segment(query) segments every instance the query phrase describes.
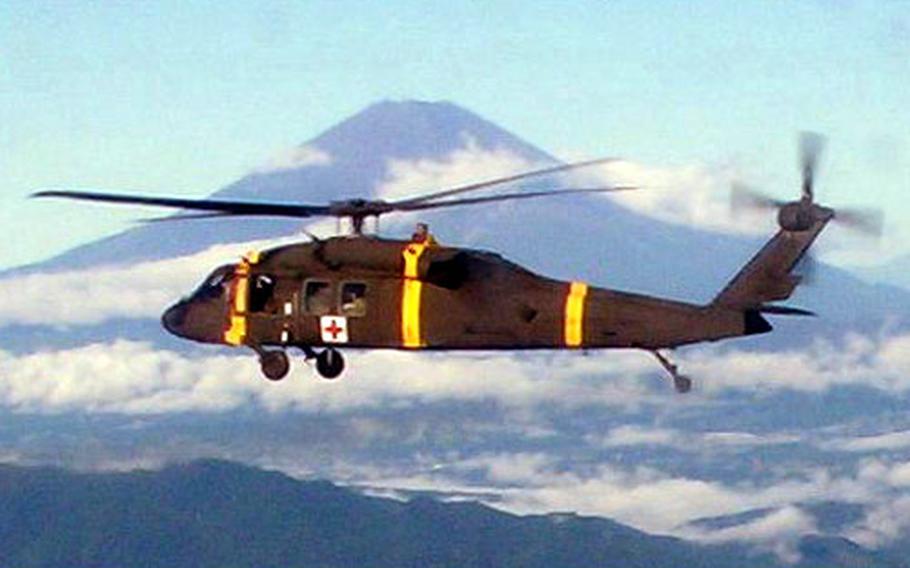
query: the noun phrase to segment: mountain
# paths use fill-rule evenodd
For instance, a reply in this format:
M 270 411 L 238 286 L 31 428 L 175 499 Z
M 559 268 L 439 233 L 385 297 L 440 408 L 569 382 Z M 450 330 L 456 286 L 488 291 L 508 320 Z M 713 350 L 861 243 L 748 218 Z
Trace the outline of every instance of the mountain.
M 328 162 L 295 166 L 291 163 L 253 172 L 213 194 L 213 198 L 320 203 L 351 197 L 373 196 L 378 183 L 386 179 L 389 160 L 425 160 L 440 159 L 463 147 L 468 140 L 482 148 L 506 148 L 515 155 L 534 163 L 553 162 L 553 158 L 485 120 L 450 103 L 382 102 L 369 107 L 302 145 L 326 154 Z M 140 226 L 64 253 L 46 263 L 43 268 L 79 268 L 104 264 L 121 264 L 191 253 L 215 244 L 291 235 L 299 230 L 302 221 L 282 219 L 234 218 L 236 219 Z
M 439 211 L 424 215 L 444 242 L 496 250 L 538 272 L 561 278 L 583 278 L 593 283 L 696 301 L 708 301 L 761 245 L 763 239 L 746 239 L 669 223 L 632 211 L 604 197 L 577 196 L 564 198 Z M 376 197 L 378 187 L 392 177 L 391 163 L 444 160 L 465 147 L 507 154 L 531 164 L 553 163 L 553 156 L 455 104 L 407 101 L 376 103 L 299 147 L 300 155 L 317 157 L 254 172 L 215 193 L 213 197 L 322 203 L 346 197 Z M 77 269 L 107 264 L 127 264 L 191 253 L 221 242 L 237 242 L 293 234 L 301 227 L 296 220 L 243 218 L 145 225 L 69 251 L 27 271 Z M 844 326 L 876 330 L 886 318 L 901 324 L 910 312 L 910 292 L 862 282 L 842 270 L 823 265 L 819 268 L 816 289 L 799 291 L 794 302 L 823 314 L 831 329 L 842 333 Z M 409 216 L 390 216 L 384 224 L 384 234 L 408 234 Z M 796 335 L 819 326 L 790 320 L 785 325 Z
M 861 276 L 869 282 L 885 284 L 899 287 L 905 289 L 910 289 L 910 255 L 901 255 L 883 264 L 876 266 L 867 266 L 855 268 L 853 271 Z
M 750 554 L 738 546 L 702 546 L 673 538 L 650 535 L 605 519 L 564 515 L 515 516 L 473 503 L 443 503 L 425 498 L 406 502 L 367 496 L 322 481 L 302 482 L 283 475 L 225 462 L 208 460 L 152 471 L 105 474 L 82 474 L 47 468 L 0 467 L 0 565 L 20 567 L 154 567 L 158 566 L 277 567 L 311 566 L 330 567 L 526 567 L 739 567 L 780 565 L 770 556 Z M 842 566 L 893 566 L 846 540 L 833 550 L 830 544 L 817 539 L 806 542 L 802 566 L 816 566 L 815 557 L 824 558 L 827 568 Z

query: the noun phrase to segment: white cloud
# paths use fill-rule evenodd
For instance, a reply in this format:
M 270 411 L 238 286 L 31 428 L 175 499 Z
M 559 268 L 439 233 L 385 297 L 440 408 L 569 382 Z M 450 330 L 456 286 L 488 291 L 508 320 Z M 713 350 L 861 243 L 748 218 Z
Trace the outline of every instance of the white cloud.
M 410 491 L 433 491 L 473 496 L 493 507 L 519 514 L 537 514 L 567 511 L 610 518 L 651 533 L 672 535 L 707 543 L 744 542 L 775 553 L 788 562 L 798 560 L 797 544 L 800 536 L 819 532 L 815 519 L 802 505 L 834 501 L 870 506 L 870 513 L 857 526 L 847 528 L 844 535 L 866 546 L 878 547 L 903 536 L 910 528 L 910 497 L 904 484 L 908 463 L 863 462 L 851 472 L 834 475 L 821 466 L 782 477 L 726 483 L 672 475 L 647 467 L 622 467 L 614 465 L 567 466 L 557 458 L 543 453 L 482 454 L 452 461 L 447 466 L 404 474 L 397 467 L 386 471 L 377 468 L 348 472 L 349 483 L 400 496 Z M 714 529 L 692 521 L 760 510 L 770 511 L 760 517 L 732 526 Z
M 817 532 L 817 528 L 813 517 L 795 506 L 784 506 L 753 521 L 716 530 L 702 530 L 687 532 L 686 536 L 706 543 L 722 543 L 734 541 L 749 542 L 774 552 L 786 562 L 794 563 L 801 559 L 797 547 L 801 536 Z
M 327 152 L 313 145 L 306 145 L 288 149 L 281 152 L 277 153 L 260 166 L 254 168 L 254 173 L 265 174 L 288 170 L 299 169 L 311 166 L 323 166 L 331 164 L 333 160 L 332 156 Z
M 601 443 L 605 447 L 616 447 L 646 445 L 657 445 L 668 446 L 675 445 L 683 439 L 684 435 L 679 431 L 669 429 L 653 428 L 649 428 L 633 425 L 624 425 L 610 430 L 608 434 Z
M 711 431 L 699 432 L 662 428 L 654 428 L 638 425 L 623 425 L 612 429 L 602 438 L 589 436 L 588 441 L 606 448 L 634 446 L 668 446 L 680 451 L 700 453 L 708 451 L 737 451 L 744 448 L 795 443 L 801 440 L 800 436 L 784 433 L 760 434 L 737 431 Z
M 826 449 L 850 452 L 875 452 L 885 450 L 898 450 L 910 447 L 910 431 L 906 431 L 891 432 L 883 434 L 867 436 L 863 436 L 825 442 L 821 446 Z
M 818 341 L 806 349 L 778 352 L 750 352 L 711 347 L 693 350 L 683 363 L 687 373 L 699 378 L 699 385 L 708 394 L 730 389 L 747 391 L 786 389 L 808 392 L 820 392 L 843 385 L 861 385 L 890 392 L 906 392 L 910 387 L 910 335 L 906 334 L 875 340 L 851 333 L 839 342 Z
M 722 447 L 746 448 L 760 446 L 791 444 L 801 441 L 801 437 L 796 435 L 784 433 L 756 434 L 748 432 L 738 432 L 718 431 L 716 432 L 707 432 L 702 434 L 701 439 L 703 443 L 709 446 Z
M 386 178 L 377 188 L 377 197 L 389 200 L 400 199 L 415 195 L 442 190 L 528 171 L 545 166 L 545 164 L 536 164 L 515 153 L 503 148 L 482 148 L 474 138 L 466 137 L 463 146 L 442 159 L 410 160 L 392 160 L 388 161 Z
M 864 546 L 876 548 L 894 541 L 905 536 L 910 529 L 910 495 L 906 495 L 896 499 L 883 501 L 875 506 L 861 523 L 847 533 L 847 537 Z
M 759 483 L 748 481 L 732 484 L 670 475 L 649 467 L 624 468 L 601 464 L 569 470 L 553 457 L 539 453 L 474 455 L 434 472 L 422 472 L 412 476 L 401 476 L 394 472 L 385 478 L 377 471 L 369 473 L 371 485 L 397 490 L 421 490 L 454 491 L 469 494 L 489 495 L 488 505 L 522 514 L 567 511 L 607 517 L 652 533 L 673 534 L 689 538 L 727 540 L 773 541 L 789 527 L 811 530 L 813 525 L 806 515 L 788 509 L 762 523 L 751 523 L 737 531 L 719 533 L 693 528 L 688 524 L 697 519 L 735 514 L 760 509 L 792 507 L 795 503 L 833 500 L 862 503 L 880 502 L 891 495 L 890 489 L 859 473 L 855 476 L 835 477 L 823 469 L 810 470 L 792 478 L 766 479 Z M 467 484 L 464 479 L 480 480 Z
M 0 399 L 4 406 L 19 412 L 49 413 L 71 411 L 137 414 L 190 411 L 217 411 L 235 408 L 249 399 L 257 370 L 254 361 L 237 357 L 217 356 L 194 359 L 166 351 L 156 351 L 141 343 L 118 341 L 111 344 L 97 344 L 59 352 L 40 352 L 17 357 L 0 352 Z
M 444 400 L 497 401 L 509 408 L 526 408 L 557 401 L 568 407 L 579 407 L 597 399 L 604 406 L 633 404 L 656 396 L 633 377 L 610 379 L 592 378 L 590 358 L 540 353 L 518 360 L 505 354 L 460 355 L 452 356 L 383 351 L 349 353 L 348 378 L 341 381 L 321 381 L 298 359 L 291 376 L 280 384 L 269 383 L 260 377 L 255 356 L 248 350 L 207 355 L 186 355 L 155 349 L 144 343 L 117 341 L 60 351 L 14 355 L 0 351 L 0 405 L 22 412 L 115 412 L 132 414 L 230 410 L 252 402 L 268 410 L 342 411 L 366 407 L 405 406 Z
M 774 213 L 741 211 L 735 214 L 731 211 L 730 203 L 731 187 L 739 175 L 730 167 L 709 167 L 701 164 L 680 166 L 651 166 L 631 161 L 619 160 L 593 168 L 581 170 L 572 176 L 579 185 L 603 184 L 622 186 L 639 186 L 640 191 L 612 193 L 611 198 L 633 210 L 664 221 L 727 233 L 767 234 L 776 227 Z
M 192 255 L 165 260 L 145 262 L 129 266 L 103 266 L 85 270 L 30 274 L 0 279 L 0 297 L 8 299 L 0 304 L 0 327 L 12 324 L 38 324 L 58 327 L 97 323 L 116 318 L 158 318 L 165 308 L 193 290 L 202 278 L 221 264 L 235 262 L 246 252 L 294 240 L 294 238 L 219 245 Z
M 910 364 L 894 345 L 910 343 L 910 336 L 887 339 L 880 343 L 857 339 L 839 350 L 822 343 L 807 352 L 767 353 L 697 351 L 683 364 L 687 371 L 700 378 L 699 391 L 680 396 L 652 379 L 662 372 L 643 354 L 631 350 L 588 355 L 560 352 L 536 352 L 517 357 L 510 353 L 411 353 L 392 350 L 348 351 L 348 379 L 334 382 L 318 381 L 298 356 L 292 376 L 282 384 L 269 384 L 260 378 L 255 357 L 249 349 L 230 352 L 221 347 L 188 355 L 156 350 L 146 344 L 120 341 L 59 351 L 42 351 L 18 356 L 0 351 L 0 405 L 26 411 L 53 412 L 73 409 L 133 413 L 234 408 L 251 400 L 269 410 L 336 411 L 367 407 L 407 406 L 446 400 L 495 401 L 511 409 L 533 409 L 540 405 L 556 404 L 568 409 L 594 405 L 632 410 L 642 404 L 705 406 L 713 397 L 730 390 L 790 389 L 817 392 L 847 384 L 867 385 L 893 392 L 904 392 L 909 388 Z M 647 444 L 672 446 L 695 451 L 721 451 L 758 445 L 793 443 L 801 438 L 783 433 L 760 435 L 743 432 L 690 432 L 640 426 L 622 426 L 609 431 L 602 440 L 589 440 L 607 447 Z M 845 445 L 850 450 L 903 443 L 907 437 L 896 434 L 890 439 Z

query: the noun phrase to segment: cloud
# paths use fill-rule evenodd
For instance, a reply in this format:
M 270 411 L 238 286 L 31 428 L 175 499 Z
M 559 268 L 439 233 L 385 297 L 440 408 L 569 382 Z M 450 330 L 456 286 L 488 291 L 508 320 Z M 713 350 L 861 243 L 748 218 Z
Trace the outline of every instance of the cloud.
M 402 407 L 447 400 L 476 401 L 496 401 L 508 408 L 525 408 L 558 402 L 565 407 L 580 407 L 597 400 L 605 406 L 625 406 L 656 396 L 632 376 L 625 379 L 592 378 L 592 364 L 588 358 L 538 353 L 520 360 L 505 354 L 492 354 L 447 356 L 389 351 L 349 352 L 348 380 L 332 382 L 316 379 L 313 372 L 298 360 L 290 377 L 280 384 L 269 383 L 260 377 L 256 359 L 252 352 L 202 349 L 191 355 L 156 349 L 147 344 L 122 340 L 59 351 L 31 353 L 17 356 L 0 351 L 0 405 L 19 412 L 52 413 L 73 411 L 136 414 L 153 414 L 198 411 L 202 412 L 232 410 L 251 403 L 270 411 L 339 412 L 368 407 Z M 645 363 L 629 353 L 632 360 L 619 364 L 621 368 Z
M 877 548 L 895 541 L 904 537 L 910 529 L 910 494 L 895 499 L 882 502 L 873 507 L 862 522 L 847 533 L 847 537 L 864 546 Z
M 676 446 L 685 436 L 679 431 L 667 429 L 651 428 L 647 428 L 635 425 L 625 425 L 612 429 L 602 441 L 603 447 L 616 447 L 648 445 Z
M 59 327 L 97 323 L 118 318 L 158 318 L 165 308 L 194 289 L 209 272 L 224 263 L 235 262 L 246 252 L 293 241 L 293 237 L 281 239 L 219 245 L 195 254 L 171 259 L 141 263 L 129 266 L 103 266 L 85 270 L 30 274 L 0 279 L 0 297 L 8 299 L 0 304 L 0 327 L 12 324 L 33 324 Z
M 560 408 L 611 407 L 631 411 L 642 404 L 704 406 L 729 391 L 787 390 L 817 392 L 850 384 L 869 386 L 890 392 L 904 392 L 909 388 L 910 365 L 901 346 L 910 346 L 910 335 L 875 342 L 856 338 L 840 349 L 821 342 L 807 352 L 778 353 L 696 350 L 682 365 L 701 380 L 695 392 L 680 396 L 652 379 L 662 373 L 643 353 L 632 351 L 605 352 L 585 357 L 565 352 L 533 352 L 517 357 L 511 353 L 414 353 L 391 350 L 348 351 L 348 379 L 335 382 L 317 380 L 298 356 L 291 378 L 277 385 L 261 380 L 255 356 L 248 350 L 229 351 L 218 347 L 199 348 L 191 354 L 181 354 L 134 342 L 116 341 L 59 351 L 39 351 L 18 356 L 0 351 L 0 405 L 27 412 L 59 412 L 72 410 L 133 413 L 158 413 L 231 409 L 252 402 L 270 411 L 344 411 L 359 408 L 403 407 L 450 400 L 473 402 L 495 401 L 507 409 L 532 409 L 555 405 Z M 760 434 L 730 431 L 698 432 L 628 425 L 611 429 L 603 439 L 590 441 L 606 448 L 637 445 L 662 445 L 697 451 L 734 451 L 743 447 L 793 443 L 801 438 L 786 433 Z M 906 435 L 896 434 L 882 441 L 841 442 L 839 447 L 852 451 L 905 443 Z M 836 450 L 837 442 L 823 442 Z
M 663 428 L 652 428 L 640 425 L 628 424 L 611 429 L 602 439 L 590 435 L 587 441 L 605 448 L 612 448 L 638 446 L 666 446 L 684 452 L 702 453 L 708 451 L 735 451 L 762 446 L 778 445 L 795 443 L 801 440 L 800 436 L 784 433 L 753 434 L 749 432 L 727 431 L 704 431 L 700 432 Z
M 653 166 L 625 160 L 619 160 L 597 167 L 578 171 L 571 176 L 577 185 L 594 185 L 639 186 L 641 191 L 612 193 L 609 197 L 628 208 L 663 221 L 731 234 L 767 234 L 775 228 L 774 215 L 766 212 L 740 212 L 734 216 L 730 206 L 730 194 L 732 185 L 739 175 L 732 167 L 711 167 L 699 164 L 679 166 Z
M 454 151 L 442 159 L 408 160 L 389 160 L 386 177 L 377 188 L 377 196 L 382 199 L 393 200 L 405 198 L 411 196 L 493 179 L 546 166 L 546 164 L 534 163 L 522 156 L 504 148 L 483 148 L 474 138 L 464 136 L 464 146 Z M 507 186 L 496 186 L 500 189 Z
M 330 165 L 333 161 L 333 157 L 327 152 L 314 145 L 305 145 L 285 150 L 276 154 L 270 158 L 263 164 L 253 169 L 256 174 L 266 174 L 289 170 L 299 169 L 312 166 L 323 166 Z
M 888 392 L 902 393 L 910 389 L 910 335 L 902 334 L 875 340 L 858 334 L 849 334 L 837 342 L 819 340 L 806 349 L 774 352 L 751 352 L 708 347 L 693 350 L 683 363 L 687 373 L 700 378 L 699 386 L 708 394 L 727 390 L 763 391 L 784 389 L 806 392 L 822 392 L 842 385 L 860 385 Z
M 434 472 L 421 472 L 413 476 L 402 476 L 394 472 L 386 479 L 376 470 L 369 474 L 371 484 L 399 490 L 448 491 L 492 496 L 487 501 L 490 505 L 521 514 L 566 511 L 607 517 L 652 533 L 671 534 L 703 540 L 730 540 L 771 541 L 790 529 L 802 528 L 811 533 L 814 525 L 805 513 L 786 509 L 797 503 L 836 500 L 861 503 L 881 502 L 891 495 L 890 488 L 859 472 L 852 476 L 835 477 L 821 467 L 790 477 L 757 481 L 746 480 L 733 484 L 667 474 L 651 467 L 621 467 L 611 464 L 597 464 L 569 469 L 557 458 L 543 453 L 506 453 L 471 456 Z M 769 508 L 785 510 L 761 523 L 751 523 L 735 531 L 720 533 L 692 527 L 689 523 L 698 519 L 729 515 Z
M 904 430 L 905 431 L 892 432 L 876 435 L 855 437 L 841 440 L 834 440 L 826 442 L 821 445 L 824 449 L 857 453 L 876 452 L 886 450 L 898 450 L 910 448 L 910 431 Z
M 902 537 L 910 528 L 910 499 L 904 479 L 910 464 L 869 461 L 836 475 L 822 466 L 774 477 L 724 482 L 667 474 L 651 467 L 569 463 L 550 454 L 517 452 L 473 455 L 437 468 L 402 474 L 400 468 L 371 468 L 350 480 L 353 485 L 370 487 L 386 494 L 405 495 L 413 491 L 429 491 L 471 496 L 493 507 L 519 514 L 537 514 L 567 511 L 610 518 L 650 533 L 667 534 L 706 543 L 744 542 L 775 553 L 788 562 L 798 560 L 797 546 L 801 536 L 820 532 L 816 520 L 805 505 L 835 501 L 865 505 L 870 511 L 863 521 L 842 534 L 867 546 L 878 547 Z M 736 525 L 717 528 L 693 522 L 714 517 L 723 517 L 758 511 L 770 511 Z
M 104 413 L 145 414 L 194 411 L 217 411 L 235 408 L 249 399 L 251 388 L 242 377 L 256 377 L 255 362 L 237 357 L 215 356 L 193 359 L 169 351 L 156 351 L 146 344 L 116 340 L 113 344 L 97 344 L 59 352 L 40 352 L 17 357 L 0 352 L 0 399 L 3 405 L 17 412 L 46 413 L 73 411 Z
M 817 529 L 814 517 L 795 506 L 789 505 L 778 509 L 753 521 L 717 530 L 703 530 L 687 532 L 686 537 L 713 544 L 737 541 L 753 543 L 762 549 L 767 549 L 773 552 L 786 562 L 794 563 L 799 561 L 800 555 L 797 548 L 801 537 L 807 534 L 817 533 Z

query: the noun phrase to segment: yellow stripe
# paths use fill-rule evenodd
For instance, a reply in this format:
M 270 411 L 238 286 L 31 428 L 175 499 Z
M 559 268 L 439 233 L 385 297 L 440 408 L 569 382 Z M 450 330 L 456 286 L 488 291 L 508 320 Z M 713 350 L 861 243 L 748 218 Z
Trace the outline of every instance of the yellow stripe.
M 402 315 L 402 340 L 404 347 L 413 348 L 418 348 L 422 346 L 420 326 L 420 310 L 422 287 L 422 282 L 418 280 L 408 280 L 406 279 L 403 284 Z
M 235 270 L 232 294 L 232 302 L 230 306 L 230 324 L 224 335 L 225 342 L 230 345 L 241 345 L 245 340 L 247 333 L 247 321 L 246 316 L 248 307 L 249 285 L 249 278 L 251 266 L 258 263 L 260 254 L 256 251 L 249 251 L 238 264 Z
M 586 284 L 579 282 L 571 282 L 569 293 L 566 299 L 564 323 L 564 339 L 566 347 L 578 347 L 582 345 L 583 341 L 584 306 L 588 288 Z
M 421 313 L 422 282 L 417 279 L 419 275 L 419 260 L 427 245 L 422 243 L 411 243 L 403 250 L 404 264 L 401 311 L 401 333 L 403 346 L 409 348 L 418 348 L 423 346 L 420 327 Z

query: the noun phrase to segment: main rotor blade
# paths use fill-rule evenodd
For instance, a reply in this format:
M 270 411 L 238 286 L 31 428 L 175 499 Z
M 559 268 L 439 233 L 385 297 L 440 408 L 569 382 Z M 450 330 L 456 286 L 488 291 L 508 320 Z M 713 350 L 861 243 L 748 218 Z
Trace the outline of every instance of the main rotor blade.
M 175 198 L 131 195 L 78 191 L 49 190 L 35 193 L 31 197 L 42 198 L 49 197 L 121 204 L 143 205 L 192 210 L 219 212 L 226 215 L 260 215 L 294 217 L 307 217 L 330 214 L 330 208 L 326 206 L 295 204 L 247 202 L 243 201 Z
M 236 216 L 234 214 L 222 212 L 209 212 L 211 213 L 181 214 L 176 214 L 167 216 L 144 218 L 136 220 L 135 223 L 148 224 L 184 221 L 188 221 L 214 219 L 223 219 Z
M 805 131 L 800 134 L 800 165 L 802 173 L 802 196 L 812 201 L 814 197 L 814 182 L 815 174 L 820 156 L 824 148 L 826 141 L 825 137 L 817 133 Z
M 616 161 L 616 158 L 602 158 L 586 161 L 559 165 L 537 170 L 530 171 L 499 178 L 443 190 L 393 202 L 390 204 L 396 207 L 400 205 L 407 205 L 426 202 L 495 186 L 528 178 L 542 176 L 569 170 L 578 169 L 606 163 Z
M 572 188 L 557 190 L 516 193 L 451 200 L 427 203 L 422 202 L 414 203 L 392 204 L 392 211 L 409 211 L 422 210 L 503 201 L 510 201 L 551 196 L 559 196 L 571 194 L 598 193 L 604 193 L 635 190 L 639 187 L 629 186 L 618 186 L 614 187 L 584 188 Z

